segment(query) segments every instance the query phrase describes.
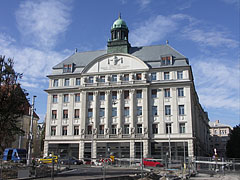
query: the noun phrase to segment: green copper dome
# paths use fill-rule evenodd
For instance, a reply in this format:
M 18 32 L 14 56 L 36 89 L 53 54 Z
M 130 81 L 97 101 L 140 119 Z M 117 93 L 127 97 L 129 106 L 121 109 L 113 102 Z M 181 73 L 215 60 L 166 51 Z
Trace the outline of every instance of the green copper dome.
M 111 29 L 118 28 L 123 28 L 128 29 L 128 28 L 125 21 L 121 19 L 121 16 L 119 16 L 119 17 L 113 24 Z

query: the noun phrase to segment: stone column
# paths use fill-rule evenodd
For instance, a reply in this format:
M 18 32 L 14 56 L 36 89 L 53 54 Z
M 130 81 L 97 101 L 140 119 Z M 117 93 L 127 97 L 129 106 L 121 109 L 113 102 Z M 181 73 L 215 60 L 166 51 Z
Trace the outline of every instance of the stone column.
M 97 121 L 99 113 L 99 106 L 98 95 L 98 91 L 96 91 L 92 94 L 94 94 L 93 105 L 93 127 L 95 130 L 98 126 Z
M 117 110 L 118 120 L 117 124 L 118 134 L 121 138 L 122 135 L 122 103 L 123 99 L 122 95 L 123 91 L 122 90 L 118 90 L 118 97 Z
M 109 90 L 105 91 L 105 96 L 106 100 L 105 105 L 105 118 L 106 116 L 105 121 L 105 134 L 108 139 L 109 136 L 109 132 L 110 134 L 109 126 L 111 119 L 111 108 L 112 105 L 110 96 L 111 92 L 112 91 Z M 110 105 L 111 103 L 111 106 Z
M 135 126 L 136 118 L 136 104 L 135 100 L 136 102 L 135 93 L 135 89 L 131 89 L 130 92 L 130 131 L 132 135 L 132 137 L 136 138 L 135 137 L 136 131 L 136 124 Z
M 45 156 L 43 157 L 48 156 L 48 141 L 45 140 L 44 143 L 44 155 L 42 156 Z
M 46 115 L 47 113 L 46 124 L 46 135 L 45 133 L 46 137 L 51 136 L 51 132 L 50 131 L 51 127 L 51 123 L 52 119 L 51 115 L 52 111 L 51 113 L 52 99 L 52 95 L 50 94 L 48 94 L 48 100 L 47 107 L 47 111 Z M 57 119 L 58 119 L 60 120 L 58 116 L 57 115 Z
M 97 144 L 96 140 L 93 139 L 92 146 L 93 144 L 92 150 L 92 154 L 93 152 L 92 156 L 94 163 L 96 161 L 97 149 Z
M 171 110 L 171 115 L 172 129 L 172 133 L 179 133 L 178 130 L 178 101 L 177 90 L 174 86 L 174 88 L 172 88 L 173 93 L 172 94 Z
M 58 106 L 57 111 L 58 109 L 57 116 L 57 121 L 56 134 L 57 136 L 61 136 L 62 121 L 63 120 L 62 115 L 63 117 L 63 94 L 59 94 L 58 97 L 59 97 Z
M 86 91 L 81 91 L 80 94 L 81 111 L 80 113 L 81 119 L 81 127 L 80 125 L 81 129 L 81 134 L 82 138 L 84 138 L 86 127 L 86 118 L 87 120 L 86 116 L 87 108 L 87 104 Z
M 148 140 L 144 140 L 142 141 L 143 142 L 143 156 L 145 158 L 149 157 L 149 148 L 152 147 L 149 145 L 149 141 Z M 150 147 L 149 146 L 150 146 Z
M 150 133 L 149 130 L 151 129 L 148 129 L 152 126 L 149 125 L 151 121 L 150 122 L 150 117 L 151 117 L 149 113 L 149 109 L 148 96 L 148 88 L 144 88 L 143 90 L 142 88 L 143 97 L 142 95 L 143 99 L 143 103 L 142 101 L 143 107 L 143 132 L 145 137 L 148 137 Z
M 84 141 L 81 140 L 79 143 L 79 159 L 84 159 Z
M 70 99 L 68 109 L 69 112 L 68 123 L 69 126 L 68 127 L 68 135 L 73 135 L 73 123 L 74 117 L 71 115 L 74 115 L 75 111 L 74 113 L 75 109 L 74 111 L 74 94 L 69 94 L 69 101 Z
M 134 161 L 135 157 L 135 141 L 134 140 L 130 140 L 130 161 Z

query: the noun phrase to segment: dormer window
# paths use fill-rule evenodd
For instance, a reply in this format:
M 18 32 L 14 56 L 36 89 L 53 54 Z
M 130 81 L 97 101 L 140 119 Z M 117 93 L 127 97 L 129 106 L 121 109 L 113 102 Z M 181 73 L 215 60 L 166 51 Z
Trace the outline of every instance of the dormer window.
M 73 72 L 72 71 L 72 64 L 64 64 L 63 67 L 63 73 Z
M 136 80 L 141 80 L 142 78 L 142 74 L 141 73 L 137 73 L 136 76 Z
M 88 80 L 89 83 L 93 83 L 93 77 L 91 75 L 89 78 L 89 82 Z
M 161 57 L 161 65 L 164 65 L 162 66 L 167 65 L 171 65 L 172 63 L 172 56 L 163 56 L 165 57 Z

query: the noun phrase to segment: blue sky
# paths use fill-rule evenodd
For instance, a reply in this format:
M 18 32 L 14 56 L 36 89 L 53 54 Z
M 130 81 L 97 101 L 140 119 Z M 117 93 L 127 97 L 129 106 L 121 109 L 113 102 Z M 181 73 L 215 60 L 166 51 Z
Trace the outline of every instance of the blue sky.
M 188 57 L 193 70 L 196 89 L 203 108 L 209 113 L 209 117 L 211 121 L 220 120 L 221 123 L 228 124 L 234 126 L 240 123 L 240 82 L 239 43 L 239 0 L 118 0 L 33 0 L 29 1 L 7 0 L 0 1 L 1 8 L 0 15 L 0 55 L 4 55 L 8 57 L 14 58 L 16 71 L 23 74 L 23 78 L 21 81 L 22 87 L 27 90 L 31 99 L 33 95 L 37 95 L 35 108 L 43 122 L 46 113 L 47 95 L 44 91 L 48 86 L 48 80 L 45 76 L 51 73 L 51 68 L 58 63 L 73 53 L 76 47 L 80 51 L 86 51 L 104 49 L 106 48 L 107 41 L 110 36 L 110 27 L 117 18 L 120 11 L 123 18 L 126 22 L 130 31 L 129 36 L 129 40 L 132 46 L 139 46 L 164 44 L 167 39 L 170 45 L 187 57 Z

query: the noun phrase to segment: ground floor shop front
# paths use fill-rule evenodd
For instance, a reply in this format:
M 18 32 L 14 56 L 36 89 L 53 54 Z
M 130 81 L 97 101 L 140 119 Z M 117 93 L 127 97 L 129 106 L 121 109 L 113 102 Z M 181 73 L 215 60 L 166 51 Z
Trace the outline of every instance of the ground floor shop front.
M 52 154 L 58 155 L 61 157 L 67 157 L 71 156 L 75 157 L 79 159 L 93 159 L 108 158 L 113 155 L 116 158 L 129 158 L 131 159 L 144 157 L 145 158 L 149 158 L 162 159 L 170 156 L 171 153 L 171 159 L 185 156 L 186 157 L 193 154 L 193 149 L 191 145 L 192 144 L 191 140 L 183 141 L 164 141 L 136 140 L 131 140 L 127 141 L 113 141 L 109 142 L 103 141 L 89 141 L 67 142 L 57 142 L 45 141 L 45 145 L 44 152 L 45 156 Z

